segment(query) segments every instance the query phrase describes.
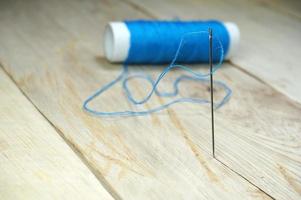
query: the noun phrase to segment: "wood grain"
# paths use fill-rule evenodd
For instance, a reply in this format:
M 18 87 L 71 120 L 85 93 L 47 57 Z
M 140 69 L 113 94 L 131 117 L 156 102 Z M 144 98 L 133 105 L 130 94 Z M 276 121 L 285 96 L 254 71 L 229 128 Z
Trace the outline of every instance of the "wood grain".
M 300 22 L 294 18 L 274 10 L 268 3 L 262 4 L 262 1 L 248 2 L 228 1 L 224 3 L 219 1 L 205 1 L 201 2 L 191 0 L 187 2 L 177 1 L 162 1 L 158 7 L 159 1 L 148 1 L 143 3 L 135 1 L 140 10 L 144 9 L 156 18 L 171 18 L 176 15 L 182 19 L 199 18 L 209 18 L 214 14 L 222 19 L 237 22 L 241 28 L 242 38 L 241 50 L 231 63 L 235 63 L 235 68 L 223 68 L 216 78 L 226 80 L 234 92 L 231 102 L 216 113 L 216 126 L 217 158 L 231 168 L 248 179 L 257 186 L 272 196 L 278 199 L 299 199 L 301 194 L 301 135 L 300 104 L 293 102 L 288 98 L 272 89 L 278 87 L 274 80 L 284 79 L 280 82 L 290 85 L 282 92 L 286 94 L 295 94 L 297 98 L 301 93 L 299 89 L 301 82 L 297 77 L 297 71 L 301 71 L 297 61 L 300 46 L 294 44 L 301 38 L 297 36 L 301 33 Z M 286 29 L 282 36 L 279 32 L 281 27 Z M 252 78 L 241 72 L 252 72 Z M 189 126 L 193 126 L 194 121 L 184 123 Z M 282 50 L 289 47 L 288 52 Z M 267 36 L 273 32 L 273 37 Z M 285 63 L 290 67 L 283 67 Z M 261 63 L 267 64 L 264 68 Z M 200 140 L 193 138 L 194 142 Z M 265 23 L 270 25 L 265 27 Z
M 263 4 L 268 4 L 268 6 L 273 8 L 274 12 L 275 11 L 283 12 L 286 15 L 297 18 L 297 19 L 301 19 L 301 15 L 300 11 L 301 7 L 301 2 L 298 0 L 289 0 L 285 1 L 279 0 L 270 1 L 266 0 L 258 0 Z
M 240 49 L 235 57 L 231 58 L 232 63 L 242 68 L 263 81 L 269 84 L 277 90 L 288 96 L 295 101 L 301 102 L 301 83 L 299 76 L 301 69 L 299 60 L 301 49 L 300 45 L 301 41 L 301 22 L 299 18 L 293 17 L 286 12 L 291 6 L 282 6 L 274 2 L 261 0 L 255 1 L 246 1 L 236 0 L 224 1 L 214 0 L 210 1 L 204 0 L 189 0 L 188 2 L 179 0 L 153 1 L 147 1 L 129 0 L 137 5 L 140 9 L 145 10 L 152 16 L 164 19 L 172 19 L 177 18 L 184 19 L 203 19 L 214 18 L 237 23 L 241 31 L 241 38 Z M 284 9 L 284 11 L 279 11 L 279 8 Z M 299 3 L 295 3 L 297 9 Z M 286 0 L 283 4 L 288 4 Z
M 216 112 L 216 137 L 217 155 L 218 159 L 235 171 L 246 177 L 250 181 L 276 199 L 299 199 L 301 195 L 301 134 L 301 121 L 300 117 L 301 111 L 301 105 L 293 102 L 283 95 L 274 90 L 270 87 L 263 87 L 259 82 L 255 82 L 249 77 L 240 76 L 241 71 L 234 69 L 226 69 L 228 77 L 231 73 L 229 84 L 231 88 L 234 88 L 234 93 L 231 100 L 225 108 Z M 223 73 L 219 76 L 225 80 Z M 283 173 L 284 170 L 288 174 Z
M 54 129 L 23 95 L 0 68 L 0 94 L 1 98 L 0 103 L 0 175 L 0 199 L 82 199 L 113 199 L 109 193 L 105 190 L 95 177 L 70 148 L 65 143 Z
M 117 65 L 111 65 L 102 58 L 101 37 L 105 23 L 112 20 L 120 20 L 126 18 L 140 18 L 146 16 L 142 12 L 124 3 L 117 1 L 73 1 L 53 1 L 49 2 L 31 1 L 2 2 L 1 8 L 6 7 L 11 8 L 0 12 L 1 24 L 5 29 L 0 29 L 0 57 L 5 69 L 9 72 L 20 87 L 46 117 L 61 131 L 64 136 L 82 155 L 98 175 L 99 180 L 107 183 L 116 191 L 116 195 L 122 199 L 271 199 L 267 195 L 225 166 L 212 158 L 208 151 L 211 142 L 208 136 L 210 132 L 210 121 L 208 117 L 208 107 L 179 106 L 157 115 L 133 118 L 106 119 L 90 116 L 81 109 L 82 102 L 91 92 L 114 77 L 120 72 L 121 66 Z M 120 87 L 116 87 L 94 103 L 95 108 L 111 110 L 127 109 L 129 105 L 121 97 Z M 209 95 L 208 91 L 196 85 L 192 95 Z M 145 107 L 163 104 L 162 99 L 155 98 Z M 198 123 L 197 127 L 186 128 L 185 122 L 190 120 Z M 141 88 L 136 86 L 137 95 L 143 95 L 145 84 L 141 84 Z M 162 68 L 153 68 L 149 73 L 158 73 Z M 175 77 L 171 76 L 167 82 Z

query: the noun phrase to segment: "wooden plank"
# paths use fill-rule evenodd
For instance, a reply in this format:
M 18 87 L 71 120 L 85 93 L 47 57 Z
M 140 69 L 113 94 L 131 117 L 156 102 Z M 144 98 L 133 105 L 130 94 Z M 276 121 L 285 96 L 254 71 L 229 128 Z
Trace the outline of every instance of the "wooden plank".
M 0 136 L 0 199 L 97 199 L 113 199 L 109 193 L 105 190 L 95 177 L 61 138 L 55 130 L 23 95 L 14 84 L 0 68 L 0 71 Z
M 265 0 L 259 0 L 259 3 L 264 5 L 262 6 L 264 6 L 267 4 L 268 7 L 272 7 L 273 9 L 273 10 L 282 12 L 286 15 L 289 15 L 296 18 L 301 19 L 301 15 L 300 11 L 301 7 L 301 1 L 297 0 L 286 0 L 288 1 L 276 0 L 271 1 Z
M 241 76 L 241 71 L 233 68 L 227 70 L 226 74 L 230 77 L 229 86 L 234 89 L 234 94 L 231 100 L 225 108 L 221 109 L 216 112 L 216 134 L 217 158 L 232 169 L 245 177 L 254 184 L 276 199 L 300 199 L 301 195 L 301 120 L 301 105 L 292 101 L 284 95 L 276 91 L 270 87 L 264 87 L 258 82 L 254 82 L 252 78 L 245 76 Z M 227 76 L 222 75 L 218 76 L 225 80 Z
M 63 133 L 65 138 L 71 142 L 103 180 L 116 190 L 116 194 L 121 198 L 128 199 L 269 199 L 271 198 L 219 162 L 215 160 L 206 152 L 210 145 L 210 121 L 207 115 L 208 107 L 192 107 L 188 109 L 184 106 L 175 107 L 177 111 L 171 109 L 160 114 L 150 116 L 133 118 L 109 119 L 97 118 L 90 116 L 81 109 L 82 102 L 91 92 L 117 75 L 121 66 L 111 65 L 102 58 L 101 45 L 102 41 L 101 37 L 106 21 L 127 18 L 146 17 L 142 13 L 128 5 L 117 1 L 77 1 L 69 1 L 53 1 L 46 3 L 29 1 L 25 2 L 19 1 L 15 4 L 6 2 L 5 7 L 10 7 L 0 14 L 2 26 L 7 27 L 0 30 L 0 58 L 5 68 L 13 77 L 18 84 L 45 116 Z M 116 87 L 98 100 L 95 105 L 110 110 L 125 109 L 128 105 L 121 97 L 120 88 Z M 184 128 L 183 122 L 190 119 L 197 123 L 199 127 Z M 163 101 L 156 99 L 147 106 L 153 106 Z M 162 68 L 153 69 L 153 73 L 158 73 Z M 144 88 L 135 87 L 142 93 Z
M 300 131 L 301 133 L 300 105 L 292 102 L 287 97 L 282 95 L 269 86 L 260 82 L 256 81 L 252 78 L 243 74 L 239 70 L 231 68 L 224 68 L 216 78 L 227 80 L 234 92 L 233 96 L 230 102 L 227 106 L 216 113 L 216 128 L 217 158 L 231 168 L 238 172 L 270 195 L 278 199 L 300 199 L 301 191 L 301 142 Z M 248 31 L 252 28 L 254 32 L 264 32 L 263 37 L 259 36 L 262 41 L 266 37 L 268 32 L 275 31 L 275 27 L 259 27 L 261 22 L 252 19 L 256 14 L 260 17 L 263 13 L 262 8 L 255 9 L 260 6 L 256 3 L 238 3 L 236 8 L 232 2 L 223 3 L 216 1 L 204 1 L 203 4 L 192 0 L 188 2 L 176 1 L 167 1 L 161 2 L 158 8 L 159 1 L 150 1 L 143 4 L 138 1 L 134 1 L 140 9 L 144 9 L 152 15 L 158 18 L 171 18 L 177 13 L 180 18 L 207 18 L 215 14 L 221 18 L 230 20 L 231 19 L 239 24 L 242 30 L 242 37 L 248 39 L 243 39 L 242 44 L 242 49 L 237 57 L 231 62 L 244 62 L 248 59 L 241 54 L 249 55 L 255 60 L 241 67 L 252 66 L 245 71 L 256 69 L 261 70 L 257 60 L 263 60 L 268 66 L 274 64 L 274 59 L 269 60 L 264 56 L 262 48 L 256 51 L 263 54 L 256 55 L 245 49 L 247 45 L 256 47 L 252 43 L 253 36 L 248 35 Z M 289 28 L 285 31 L 291 34 L 295 34 L 295 37 L 288 37 L 285 41 L 292 44 L 298 39 L 297 34 L 300 29 L 292 26 L 298 23 L 296 20 L 276 13 L 272 10 L 265 13 L 267 15 L 264 20 L 268 24 L 271 20 L 271 16 L 276 16 L 272 19 L 286 20 Z M 289 73 L 280 73 L 281 68 L 277 68 L 278 71 L 270 73 L 275 79 L 284 77 L 284 80 Z M 276 67 L 281 63 L 288 62 L 287 58 L 292 55 L 285 54 L 282 57 L 274 55 L 279 62 Z M 275 52 L 275 45 L 271 44 L 263 48 L 273 55 Z M 267 38 L 266 44 L 272 43 L 276 38 Z M 301 70 L 295 65 L 291 67 L 294 72 Z M 279 41 L 280 45 L 281 49 L 286 48 L 283 42 Z M 296 76 L 291 78 L 297 81 L 297 84 L 301 83 Z M 267 82 L 275 86 L 273 81 L 267 78 Z M 237 13 L 237 16 L 229 16 L 233 13 Z M 193 124 L 188 122 L 188 126 L 193 126 Z M 248 9 L 252 10 L 252 13 L 248 12 Z M 296 90 L 296 94 L 301 92 Z M 257 46 L 262 44 L 255 43 Z M 279 37 L 278 33 L 274 34 Z
M 177 17 L 181 19 L 207 19 L 212 17 L 227 21 L 232 21 L 237 23 L 241 31 L 241 42 L 240 49 L 236 56 L 231 59 L 231 62 L 247 71 L 271 85 L 276 89 L 296 101 L 301 102 L 301 82 L 299 76 L 301 69 L 299 60 L 301 49 L 300 45 L 301 41 L 301 21 L 295 17 L 291 16 L 285 12 L 279 12 L 274 5 L 263 1 L 245 1 L 237 0 L 223 1 L 215 0 L 211 1 L 203 0 L 189 0 L 188 2 L 179 0 L 155 1 L 149 1 L 143 2 L 135 0 L 130 0 L 137 3 L 138 7 L 145 10 L 153 16 L 159 17 L 163 19 L 169 18 L 170 19 Z

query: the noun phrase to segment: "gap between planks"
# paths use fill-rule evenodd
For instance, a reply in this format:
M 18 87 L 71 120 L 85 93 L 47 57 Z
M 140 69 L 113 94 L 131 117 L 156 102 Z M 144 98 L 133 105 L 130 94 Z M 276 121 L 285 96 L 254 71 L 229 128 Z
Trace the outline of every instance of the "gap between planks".
M 67 139 L 59 128 L 48 119 L 45 115 L 34 103 L 18 85 L 14 78 L 6 71 L 5 66 L 4 68 L 1 62 L 0 63 L 0 67 L 4 72 L 10 79 L 24 96 L 34 107 L 43 117 L 56 131 L 57 133 L 66 143 L 72 150 L 88 168 L 95 177 L 114 199 L 119 200 L 123 200 L 120 196 L 112 186 L 108 183 L 100 172 L 92 167 L 87 160 L 83 154 L 76 148 L 72 142 Z M 266 195 L 272 199 L 276 199 L 267 193 L 238 172 L 234 170 L 224 163 L 217 158 L 213 158 L 215 160 L 245 180 L 250 184 Z M 259 79 L 258 80 L 256 76 L 250 74 L 246 71 L 242 69 L 240 70 L 242 71 L 248 75 L 249 75 L 263 83 L 269 86 L 268 84 Z M 196 155 L 192 148 L 191 150 L 198 161 L 198 155 Z M 231 62 L 232 66 L 236 66 L 232 64 Z
M 78 151 L 71 141 L 68 140 L 64 135 L 61 130 L 54 125 L 32 101 L 26 94 L 19 86 L 16 82 L 15 80 L 8 72 L 0 61 L 0 67 L 2 70 L 9 78 L 22 94 L 33 106 L 49 124 L 54 128 L 56 132 L 63 140 L 72 150 L 76 155 L 89 170 L 100 183 L 113 198 L 117 200 L 122 200 L 122 199 L 119 195 L 114 189 L 105 179 L 100 172 L 99 172 L 90 165 L 89 164 L 85 157 L 84 157 L 80 151 Z
M 237 64 L 234 64 L 231 60 L 227 62 L 235 68 L 239 70 L 248 76 L 249 76 L 253 78 L 263 84 L 270 88 L 276 92 L 280 94 L 282 94 L 280 91 L 279 91 L 272 85 L 258 77 L 254 74 L 246 70 L 242 67 Z M 148 10 L 141 6 L 135 3 L 128 0 L 126 0 L 122 1 L 133 7 L 133 9 L 135 9 L 144 13 L 150 18 L 159 19 L 156 15 L 152 13 Z M 244 179 L 264 193 L 273 199 L 274 199 L 272 196 L 263 190 L 255 184 L 239 173 L 231 168 L 227 165 L 221 161 L 216 158 L 215 158 L 216 160 L 232 171 Z M 284 94 L 286 96 L 295 103 L 301 105 L 301 103 L 300 103 L 294 99 Z M 294 15 L 294 17 L 298 18 L 299 17 Z
M 275 199 L 275 198 L 263 190 L 255 184 L 249 180 L 244 176 L 239 173 L 230 167 L 226 164 L 221 161 L 217 158 L 213 158 L 222 164 L 224 166 L 229 169 L 236 174 L 245 180 L 250 184 L 257 188 L 258 190 L 265 194 L 272 199 L 276 200 Z
M 248 71 L 238 64 L 233 63 L 230 59 L 228 62 L 228 63 L 235 68 L 239 69 L 242 72 L 250 76 L 258 81 L 271 88 L 279 93 L 283 93 L 279 91 L 278 91 L 276 87 L 273 86 L 273 84 L 270 84 L 259 77 L 258 77 L 253 73 L 249 71 Z M 127 3 L 130 6 L 138 11 L 142 12 L 148 17 L 155 19 L 159 19 L 156 15 L 152 13 L 148 10 L 138 4 L 135 3 L 129 0 L 125 0 L 121 2 L 123 2 Z M 301 16 L 297 16 L 299 15 L 293 13 L 293 14 L 286 9 L 280 9 L 280 6 L 276 6 L 272 7 L 275 8 L 280 11 L 289 15 L 299 20 L 301 20 Z M 301 105 L 301 103 L 296 100 L 296 99 L 284 94 L 286 96 L 291 100 Z M 118 0 L 120 1 L 122 0 Z
M 34 103 L 18 85 L 13 77 L 6 70 L 3 66 L 1 62 L 0 63 L 0 67 L 3 71 L 9 78 L 19 90 L 23 95 L 34 107 L 43 117 L 55 130 L 57 133 L 66 143 L 79 158 L 90 171 L 96 178 L 100 183 L 113 198 L 117 200 L 122 200 L 122 199 L 115 189 L 107 182 L 101 173 L 96 168 L 94 169 L 89 163 L 83 154 L 76 148 L 72 142 L 67 139 L 59 128 L 48 119 L 45 115 Z M 251 185 L 253 186 L 266 195 L 272 199 L 276 199 L 270 195 L 263 190 L 259 187 L 250 181 L 245 177 L 228 166 L 217 158 L 213 158 L 215 160 L 245 180 Z M 191 148 L 191 150 L 198 161 L 198 156 Z
M 274 85 L 267 82 L 250 71 L 246 70 L 244 67 L 229 60 L 228 63 L 235 68 L 239 69 L 239 70 L 257 80 L 267 86 L 272 88 L 279 93 L 283 94 L 288 98 L 293 101 L 301 105 L 301 102 L 289 95 L 288 95 L 277 88 L 277 84 L 275 87 Z M 258 0 L 259 3 L 272 5 L 273 6 L 268 8 L 270 9 L 274 9 L 281 12 L 281 13 L 286 14 L 291 17 L 300 21 L 301 21 L 301 15 L 295 14 L 297 13 L 292 12 L 287 8 L 286 7 L 282 8 L 282 6 L 281 2 L 267 2 L 264 0 Z M 139 4 L 136 3 L 130 0 L 118 0 L 118 1 L 126 3 L 134 9 L 138 11 L 142 12 L 148 17 L 158 20 L 160 19 L 158 16 Z
M 277 85 L 275 85 L 264 80 L 264 79 L 257 76 L 251 71 L 249 71 L 239 64 L 236 64 L 230 60 L 225 62 L 237 69 L 248 76 L 252 77 L 253 78 L 269 88 L 280 95 L 282 95 L 289 99 L 291 101 L 287 101 L 295 107 L 299 107 L 301 104 L 297 99 L 292 97 L 293 96 L 288 95 L 277 88 Z M 121 1 L 126 3 L 130 6 L 138 11 L 143 12 L 146 16 L 157 20 L 161 18 L 155 15 L 152 11 L 144 7 L 137 3 L 130 0 L 125 0 Z M 252 181 L 248 179 L 240 173 L 228 166 L 228 165 L 217 158 L 214 159 L 219 162 L 226 167 L 242 178 L 271 198 L 274 199 L 271 195 L 262 189 L 253 182 Z M 277 6 L 277 2 L 268 9 L 274 9 L 285 14 L 286 14 L 292 18 L 299 20 L 301 19 L 301 16 L 293 12 L 290 12 L 286 7 L 282 9 L 281 4 Z M 263 1 L 260 0 L 257 2 L 267 4 L 267 2 L 263 0 Z M 197 157 L 197 155 L 194 156 Z
M 301 102 L 297 101 L 296 99 L 292 98 L 281 92 L 277 90 L 277 88 L 271 84 L 270 84 L 259 77 L 258 77 L 253 73 L 249 71 L 248 71 L 243 67 L 242 67 L 239 65 L 234 63 L 230 60 L 226 62 L 230 63 L 229 64 L 243 73 L 253 78 L 258 81 L 264 85 L 268 87 L 272 90 L 281 95 L 283 95 L 290 100 L 289 103 L 291 103 L 296 104 L 301 106 Z

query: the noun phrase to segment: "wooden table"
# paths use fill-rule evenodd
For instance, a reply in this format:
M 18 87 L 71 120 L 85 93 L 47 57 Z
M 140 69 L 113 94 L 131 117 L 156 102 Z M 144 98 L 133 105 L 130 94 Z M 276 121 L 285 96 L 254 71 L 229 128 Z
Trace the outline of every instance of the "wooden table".
M 210 0 L 158 0 L 142 1 L 136 0 L 42 1 L 25 1 L 18 0 L 0 2 L 0 110 L 0 199 L 179 199 L 301 199 L 301 71 L 301 5 L 300 1 L 232 0 L 226 1 Z M 216 111 L 216 159 L 212 158 L 211 149 L 210 106 L 188 105 L 177 105 L 163 112 L 147 116 L 109 119 L 99 118 L 89 115 L 82 110 L 82 104 L 85 98 L 99 87 L 120 74 L 121 65 L 112 65 L 104 59 L 102 35 L 107 22 L 128 19 L 176 19 L 204 19 L 213 18 L 236 22 L 241 30 L 241 40 L 240 51 L 215 75 L 216 79 L 225 81 L 233 90 L 233 97 L 224 107 Z M 116 87 L 94 102 L 93 107 L 110 111 L 128 107 L 127 103 L 121 96 L 120 87 Z M 207 88 L 191 83 L 189 91 L 181 95 L 209 95 Z M 146 84 L 135 84 L 135 95 L 142 97 L 145 93 Z M 181 72 L 176 70 L 161 86 L 168 89 L 172 80 Z M 163 99 L 155 97 L 145 108 L 165 103 Z M 147 73 L 158 74 L 162 68 L 146 68 Z M 216 89 L 215 96 L 220 96 L 223 91 Z

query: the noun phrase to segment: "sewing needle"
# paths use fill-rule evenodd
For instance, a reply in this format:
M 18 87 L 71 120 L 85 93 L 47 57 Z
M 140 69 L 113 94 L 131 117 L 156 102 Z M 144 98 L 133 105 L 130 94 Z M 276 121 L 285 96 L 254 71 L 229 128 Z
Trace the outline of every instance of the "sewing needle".
M 213 57 L 212 40 L 212 30 L 213 29 L 209 28 L 209 56 L 210 74 L 210 84 L 211 102 L 211 116 L 212 140 L 212 150 L 213 158 L 215 158 L 215 142 L 214 125 L 214 110 L 213 93 L 213 71 L 212 67 L 213 63 Z

